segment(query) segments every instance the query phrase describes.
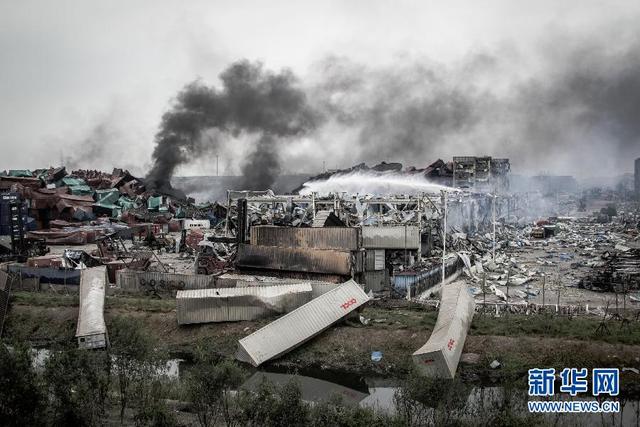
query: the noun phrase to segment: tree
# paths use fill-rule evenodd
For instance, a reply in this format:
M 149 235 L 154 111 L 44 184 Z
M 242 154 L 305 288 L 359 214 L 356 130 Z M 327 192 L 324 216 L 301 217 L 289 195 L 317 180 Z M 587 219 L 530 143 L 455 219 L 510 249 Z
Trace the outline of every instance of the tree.
M 344 404 L 341 396 L 335 395 L 325 402 L 319 402 L 311 408 L 309 425 L 312 427 L 325 427 L 329 426 L 346 427 L 384 427 L 392 425 L 394 420 L 389 416 L 377 413 L 373 409 L 356 406 L 349 406 Z
M 161 399 L 161 395 L 162 385 L 159 379 L 154 379 L 141 382 L 138 389 L 145 388 L 139 395 L 138 408 L 134 417 L 135 426 L 171 427 L 179 425 L 176 418 L 172 412 L 168 409 Z
M 108 354 L 104 351 L 90 351 L 75 349 L 71 350 L 53 352 L 46 362 L 44 376 L 51 401 L 52 421 L 53 425 L 68 425 L 89 426 L 98 424 L 104 417 L 110 382 L 110 366 Z
M 46 408 L 46 402 L 39 379 L 32 366 L 29 347 L 23 346 L 17 346 L 13 349 L 7 348 L 4 344 L 0 344 L 0 426 L 36 426 L 44 424 L 44 415 Z
M 223 418 L 227 426 L 237 425 L 237 419 L 235 415 L 234 400 L 232 396 L 232 391 L 237 389 L 242 383 L 244 379 L 243 371 L 235 364 L 228 360 L 221 362 L 211 355 L 212 353 L 202 348 L 198 348 L 196 363 L 191 369 L 186 381 L 187 392 L 198 416 L 198 421 L 202 427 L 209 427 L 217 424 L 219 419 Z
M 309 406 L 302 401 L 300 389 L 296 383 L 292 381 L 280 387 L 276 387 L 265 379 L 260 384 L 255 392 L 241 390 L 237 395 L 238 403 L 241 413 L 243 425 L 254 426 L 304 426 L 308 424 L 309 414 Z
M 120 404 L 120 419 L 123 424 L 126 408 L 131 404 L 132 396 L 140 403 L 154 401 L 147 396 L 151 389 L 145 386 L 145 382 L 152 378 L 167 359 L 158 349 L 156 340 L 144 332 L 141 322 L 133 318 L 120 316 L 113 319 L 109 329 L 110 333 L 111 351 L 113 355 L 113 364 L 118 381 Z
M 449 380 L 428 378 L 423 376 L 417 371 L 412 370 L 394 396 L 394 401 L 398 415 L 403 425 L 417 426 L 438 425 L 448 425 L 463 416 L 470 390 L 457 380 Z

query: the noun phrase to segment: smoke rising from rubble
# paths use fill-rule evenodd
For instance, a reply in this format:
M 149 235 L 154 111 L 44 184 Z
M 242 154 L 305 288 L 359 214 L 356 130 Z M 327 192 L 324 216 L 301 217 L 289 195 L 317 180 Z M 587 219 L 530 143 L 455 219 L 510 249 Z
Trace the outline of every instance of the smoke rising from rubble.
M 375 67 L 356 63 L 344 57 L 328 57 L 313 65 L 313 71 L 300 80 L 289 71 L 274 73 L 246 60 L 233 64 L 221 74 L 221 90 L 194 81 L 179 93 L 171 110 L 164 115 L 153 155 L 154 165 L 146 179 L 156 187 L 166 186 L 176 167 L 196 157 L 209 155 L 238 134 L 252 135 L 250 153 L 241 165 L 245 189 L 266 189 L 280 172 L 315 173 L 325 161 L 331 166 L 347 167 L 360 162 L 399 161 L 408 166 L 424 167 L 439 157 L 448 160 L 455 155 L 487 155 L 510 158 L 515 171 L 527 173 L 543 172 L 584 175 L 618 167 L 628 158 L 636 158 L 640 139 L 640 46 L 636 39 L 613 47 L 595 42 L 577 42 L 560 38 L 532 55 L 522 55 L 516 51 L 477 52 L 451 64 L 440 64 L 432 61 L 400 58 L 391 65 Z
M 343 139 L 339 133 L 347 128 L 350 142 L 343 141 L 345 157 L 352 158 L 351 164 L 362 162 L 397 161 L 422 168 L 439 157 L 447 160 L 456 155 L 488 155 L 511 158 L 516 170 L 537 173 L 547 171 L 560 174 L 589 174 L 596 170 L 617 167 L 628 157 L 637 157 L 640 143 L 640 122 L 637 118 L 640 110 L 640 43 L 636 41 L 612 47 L 594 42 L 580 43 L 567 41 L 551 48 L 544 46 L 535 58 L 524 58 L 515 52 L 474 53 L 456 63 L 446 65 L 421 61 L 397 61 L 391 66 L 374 68 L 355 63 L 345 58 L 330 57 L 316 65 L 315 85 L 311 88 L 310 97 L 337 127 L 329 135 L 319 135 L 325 141 Z M 538 63 L 529 71 L 527 63 Z
M 169 181 L 178 166 L 188 162 L 196 157 L 213 153 L 220 145 L 233 137 L 242 134 L 254 135 L 257 142 L 255 149 L 242 165 L 247 189 L 264 189 L 270 187 L 280 170 L 277 145 L 289 137 L 303 134 L 316 127 L 318 118 L 307 103 L 304 91 L 297 87 L 297 81 L 292 72 L 285 70 L 275 73 L 264 70 L 262 64 L 240 61 L 233 64 L 220 75 L 223 88 L 217 89 L 198 81 L 189 84 L 179 93 L 171 110 L 164 114 L 160 129 L 156 136 L 156 145 L 152 156 L 154 164 L 145 180 L 149 187 L 159 189 L 170 189 Z

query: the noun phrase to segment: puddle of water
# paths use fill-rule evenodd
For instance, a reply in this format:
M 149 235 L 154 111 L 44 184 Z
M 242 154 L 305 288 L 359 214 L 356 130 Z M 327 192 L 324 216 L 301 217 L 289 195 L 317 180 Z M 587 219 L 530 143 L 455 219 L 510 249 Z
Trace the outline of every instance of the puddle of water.
M 263 380 L 267 380 L 276 385 L 283 385 L 293 380 L 299 384 L 303 400 L 316 403 L 326 401 L 336 394 L 342 397 L 344 403 L 348 405 L 357 405 L 390 414 L 396 413 L 395 398 L 399 382 L 393 379 L 369 378 L 356 375 L 320 369 L 306 369 L 290 375 L 285 369 L 256 370 L 253 374 L 240 388 L 254 391 Z M 628 401 L 621 405 L 621 412 L 616 414 L 550 414 L 545 417 L 549 422 L 558 425 L 604 425 L 637 426 L 640 421 L 640 401 Z M 465 409 L 471 414 L 478 410 L 495 408 L 503 399 L 504 391 L 502 387 L 490 387 L 478 386 L 470 389 Z M 176 358 L 168 360 L 164 366 L 157 370 L 156 375 L 171 380 L 179 380 L 192 364 L 182 359 Z M 42 371 L 52 351 L 46 349 L 32 349 L 32 361 L 34 369 Z M 469 421 L 473 421 L 473 416 L 469 415 Z M 591 400 L 587 398 L 577 400 Z

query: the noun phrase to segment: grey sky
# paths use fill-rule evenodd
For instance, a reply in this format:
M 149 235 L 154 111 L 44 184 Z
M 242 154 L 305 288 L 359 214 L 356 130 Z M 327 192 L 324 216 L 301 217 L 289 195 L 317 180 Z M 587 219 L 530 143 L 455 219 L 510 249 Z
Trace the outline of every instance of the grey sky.
M 199 77 L 211 84 L 217 84 L 217 75 L 232 62 L 244 58 L 263 61 L 269 69 L 290 68 L 304 80 L 317 74 L 317 65 L 328 55 L 341 56 L 370 68 L 393 66 L 399 62 L 433 61 L 446 66 L 458 64 L 476 52 L 510 57 L 509 78 L 549 66 L 539 56 L 557 49 L 559 45 L 593 39 L 608 46 L 636 36 L 640 6 L 638 1 L 371 1 L 137 1 L 0 1 L 0 143 L 2 147 L 0 169 L 42 167 L 59 163 L 62 156 L 79 166 L 107 169 L 120 165 L 142 175 L 149 167 L 154 135 L 171 99 L 183 85 Z M 213 174 L 209 159 L 201 159 L 179 169 L 180 174 Z M 238 172 L 234 158 L 244 151 L 231 147 L 221 157 L 221 171 Z M 631 170 L 631 162 L 625 163 L 630 152 L 622 151 L 606 161 L 608 166 Z M 308 141 L 294 148 L 292 158 L 309 159 L 311 169 L 319 167 L 306 152 L 314 146 Z M 83 151 L 77 148 L 92 138 L 110 142 L 102 149 Z M 355 158 L 331 156 L 330 165 L 348 166 Z M 445 147 L 437 151 L 443 157 L 453 154 Z M 487 83 L 500 87 L 504 83 L 493 78 Z M 299 171 L 306 167 L 299 162 L 289 169 Z M 413 163 L 412 157 L 391 159 Z M 451 147 L 465 149 L 464 142 Z

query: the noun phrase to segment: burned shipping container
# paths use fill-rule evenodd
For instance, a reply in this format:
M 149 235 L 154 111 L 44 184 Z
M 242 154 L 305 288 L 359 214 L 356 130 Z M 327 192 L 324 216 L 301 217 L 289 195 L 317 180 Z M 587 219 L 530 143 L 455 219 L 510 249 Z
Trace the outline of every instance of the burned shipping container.
M 255 226 L 251 228 L 251 244 L 255 245 L 302 248 L 349 250 L 354 251 L 360 249 L 361 232 L 360 228 L 335 227 L 313 228 L 282 227 L 270 226 Z
M 324 249 L 294 248 L 287 248 L 271 246 L 261 246 L 240 244 L 237 251 L 236 266 L 241 269 L 272 270 L 311 273 L 331 274 L 349 276 L 355 271 L 362 271 L 364 262 L 363 256 L 347 251 L 343 251 Z

